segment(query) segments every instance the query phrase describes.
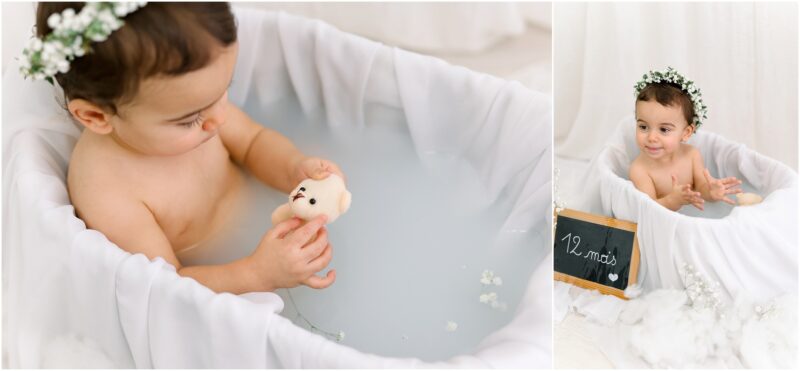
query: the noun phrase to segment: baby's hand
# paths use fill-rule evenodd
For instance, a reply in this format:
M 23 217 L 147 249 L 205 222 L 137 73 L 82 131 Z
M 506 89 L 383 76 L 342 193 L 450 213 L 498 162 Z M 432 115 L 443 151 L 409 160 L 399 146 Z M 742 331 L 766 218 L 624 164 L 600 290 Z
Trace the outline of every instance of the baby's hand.
M 324 269 L 332 259 L 332 250 L 327 237 L 327 231 L 324 225 L 326 217 L 322 215 L 310 221 L 301 227 L 302 219 L 292 218 L 280 223 L 267 232 L 254 252 L 249 258 L 259 291 L 272 291 L 278 288 L 290 288 L 302 284 L 318 289 L 326 288 L 335 281 L 335 270 L 330 270 L 325 277 L 319 277 L 315 273 Z
M 672 195 L 679 201 L 681 205 L 690 204 L 701 210 L 705 209 L 704 208 L 704 201 L 701 193 L 693 190 L 692 189 L 690 184 L 686 184 L 682 185 L 678 184 L 677 178 L 675 175 L 671 175 L 672 183 Z
M 332 173 L 338 175 L 344 180 L 346 179 L 344 175 L 336 164 L 327 160 L 315 157 L 305 157 L 295 165 L 294 174 L 295 185 L 306 179 L 311 178 L 316 180 L 320 180 L 325 178 Z
M 716 179 L 711 176 L 709 171 L 705 168 L 704 174 L 709 186 L 709 197 L 714 201 L 723 201 L 734 206 L 736 201 L 734 201 L 726 195 L 740 193 L 743 191 L 738 187 L 742 182 L 735 177 L 729 177 L 722 179 Z

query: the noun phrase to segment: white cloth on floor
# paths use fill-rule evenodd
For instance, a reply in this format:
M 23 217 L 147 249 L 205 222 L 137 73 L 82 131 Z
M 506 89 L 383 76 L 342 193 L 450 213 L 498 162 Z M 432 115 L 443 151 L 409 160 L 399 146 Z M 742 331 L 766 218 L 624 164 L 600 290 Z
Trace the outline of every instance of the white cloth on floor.
M 512 323 L 486 338 L 473 353 L 429 364 L 413 358 L 390 358 L 363 353 L 304 330 L 278 314 L 284 306 L 279 296 L 269 293 L 242 295 L 216 294 L 191 279 L 181 277 L 163 260 L 128 254 L 76 218 L 68 197 L 65 180 L 70 153 L 80 133 L 57 104 L 58 92 L 44 82 L 24 82 L 13 67 L 3 77 L 4 202 L 3 267 L 3 323 L 4 351 L 10 367 L 41 368 L 48 339 L 86 339 L 86 344 L 97 344 L 104 356 L 118 367 L 223 368 L 490 367 L 550 368 L 551 321 L 549 288 L 551 259 L 540 261 Z M 306 116 L 323 120 L 330 126 L 380 124 L 382 108 L 402 109 L 419 151 L 439 151 L 466 158 L 479 172 L 480 182 L 492 198 L 507 194 L 516 203 L 505 223 L 507 228 L 548 229 L 550 196 L 550 98 L 509 82 L 446 65 L 442 61 L 394 49 L 337 31 L 321 22 L 276 13 L 238 10 L 240 53 L 229 97 L 238 106 L 253 98 L 266 107 L 283 104 L 289 96 L 298 101 Z

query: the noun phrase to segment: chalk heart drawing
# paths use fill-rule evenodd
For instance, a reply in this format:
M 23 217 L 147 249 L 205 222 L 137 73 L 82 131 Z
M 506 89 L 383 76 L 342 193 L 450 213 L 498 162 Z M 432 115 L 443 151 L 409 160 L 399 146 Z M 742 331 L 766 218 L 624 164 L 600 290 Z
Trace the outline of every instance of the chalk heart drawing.
M 618 281 L 617 280 L 619 276 L 617 275 L 619 274 L 610 273 L 609 272 L 608 277 L 612 282 Z

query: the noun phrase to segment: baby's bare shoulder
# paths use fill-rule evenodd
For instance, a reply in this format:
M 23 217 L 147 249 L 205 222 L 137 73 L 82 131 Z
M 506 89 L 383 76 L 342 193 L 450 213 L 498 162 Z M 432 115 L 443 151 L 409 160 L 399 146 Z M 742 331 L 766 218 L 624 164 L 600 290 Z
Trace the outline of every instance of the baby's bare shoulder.
M 683 156 L 693 158 L 702 158 L 702 156 L 699 150 L 695 147 L 690 144 L 686 143 L 681 143 L 680 152 Z
M 631 179 L 637 176 L 648 176 L 648 171 L 647 167 L 645 163 L 642 159 L 641 155 L 635 158 L 631 164 L 629 170 L 629 175 Z
M 89 211 L 87 210 L 108 207 L 115 207 L 118 203 L 123 203 L 128 199 L 134 198 L 132 176 L 126 169 L 126 159 L 120 154 L 115 152 L 110 146 L 106 146 L 95 138 L 86 135 L 82 135 L 75 148 L 70 159 L 67 180 L 69 193 L 72 204 L 79 210 Z

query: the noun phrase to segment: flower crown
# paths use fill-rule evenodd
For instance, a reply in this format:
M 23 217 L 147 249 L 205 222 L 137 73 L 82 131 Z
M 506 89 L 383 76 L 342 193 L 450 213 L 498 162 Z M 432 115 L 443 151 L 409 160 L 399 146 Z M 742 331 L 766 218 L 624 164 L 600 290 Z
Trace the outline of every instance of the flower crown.
M 643 79 L 634 85 L 636 97 L 643 89 L 650 84 L 655 83 L 669 83 L 674 84 L 681 88 L 689 97 L 693 104 L 694 110 L 693 122 L 696 128 L 700 126 L 703 120 L 707 119 L 707 106 L 703 104 L 701 91 L 695 86 L 693 81 L 687 79 L 671 67 L 667 67 L 664 71 L 651 71 L 643 75 Z
M 18 58 L 22 75 L 26 78 L 31 77 L 35 80 L 45 80 L 53 84 L 53 77 L 58 73 L 65 73 L 69 71 L 71 61 L 92 51 L 91 42 L 98 42 L 105 41 L 112 32 L 120 28 L 125 23 L 120 19 L 144 6 L 147 2 L 87 2 L 80 12 L 76 14 L 74 9 L 68 8 L 60 13 L 51 14 L 47 20 L 47 24 L 53 31 L 41 39 L 34 36 L 29 42 L 22 55 Z

